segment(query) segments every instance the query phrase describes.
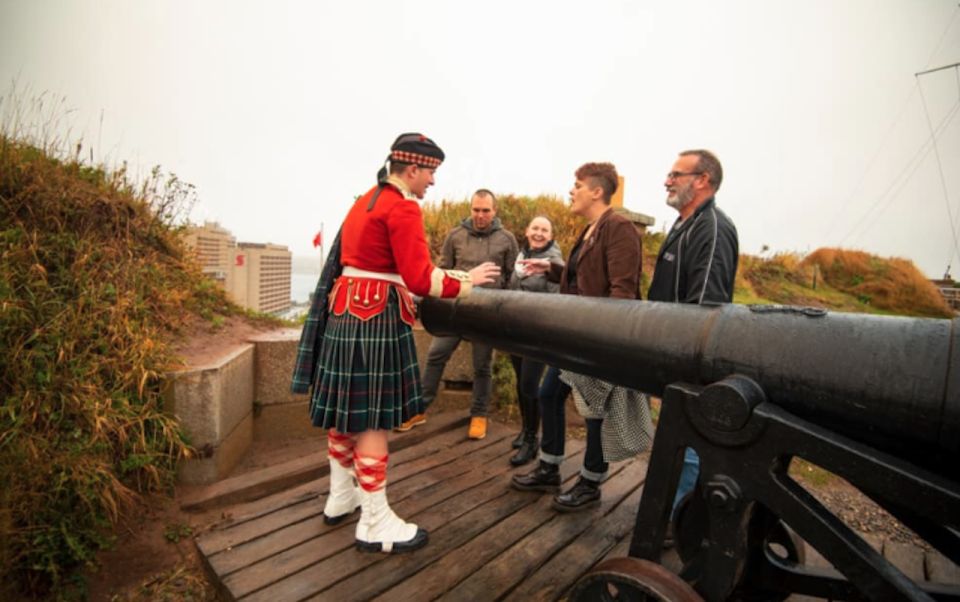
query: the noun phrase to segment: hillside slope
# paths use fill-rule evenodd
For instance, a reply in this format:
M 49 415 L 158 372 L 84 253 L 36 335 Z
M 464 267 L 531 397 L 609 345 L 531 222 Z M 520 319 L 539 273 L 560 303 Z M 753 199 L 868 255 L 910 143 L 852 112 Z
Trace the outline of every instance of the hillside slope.
M 189 451 L 176 422 L 160 408 L 159 377 L 176 361 L 169 345 L 180 324 L 190 316 L 211 320 L 234 311 L 221 292 L 186 258 L 173 221 L 190 200 L 191 188 L 172 177 L 164 178 L 156 170 L 141 186 L 133 186 L 122 170 L 112 173 L 82 164 L 75 155 L 69 159 L 2 135 L 0 149 L 0 445 L 0 599 L 63 593 L 75 579 L 75 567 L 92 562 L 95 551 L 109 542 L 109 526 L 138 492 L 170 488 L 176 461 Z

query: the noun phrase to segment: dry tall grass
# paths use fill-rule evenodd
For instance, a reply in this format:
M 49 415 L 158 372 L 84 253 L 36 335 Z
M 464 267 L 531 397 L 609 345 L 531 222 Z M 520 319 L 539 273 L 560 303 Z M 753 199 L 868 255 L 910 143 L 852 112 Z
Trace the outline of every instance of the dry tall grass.
M 781 253 L 765 258 L 741 254 L 737 282 L 737 302 L 765 302 L 822 307 L 839 311 L 877 313 L 924 317 L 948 318 L 954 315 L 934 285 L 923 276 L 911 261 L 897 258 L 881 258 L 861 251 L 823 248 L 804 257 L 795 253 Z
M 110 541 L 110 525 L 139 491 L 170 488 L 176 461 L 189 450 L 176 422 L 162 411 L 159 396 L 160 375 L 174 363 L 167 341 L 187 313 L 231 313 L 223 294 L 186 258 L 172 221 L 191 196 L 191 187 L 155 172 L 139 187 L 130 182 L 122 169 L 112 173 L 80 162 L 80 146 L 66 157 L 48 144 L 45 149 L 3 133 L 0 138 L 0 416 L 0 598 L 17 599 L 23 596 L 67 596 L 80 565 L 93 563 L 95 552 Z
M 863 303 L 896 314 L 935 317 L 952 317 L 953 313 L 936 288 L 916 267 L 911 261 L 901 258 L 881 258 L 861 251 L 832 248 L 820 248 L 803 259 L 803 266 L 807 268 L 817 267 L 824 280 L 834 288 L 854 296 Z

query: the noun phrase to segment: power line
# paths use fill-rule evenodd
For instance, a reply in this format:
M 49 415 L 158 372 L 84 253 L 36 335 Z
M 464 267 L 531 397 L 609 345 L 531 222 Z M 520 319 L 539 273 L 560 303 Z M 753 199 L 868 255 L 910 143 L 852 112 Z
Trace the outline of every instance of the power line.
M 859 229 L 854 239 L 858 238 L 871 229 L 902 191 L 922 165 L 932 149 L 932 140 L 928 138 L 921 145 L 904 167 L 897 175 L 887 188 L 861 216 L 857 223 L 841 241 L 841 244 Z M 938 126 L 936 136 L 942 135 L 960 110 L 960 103 L 956 103 L 947 114 Z
M 950 227 L 954 245 L 953 253 L 948 259 L 947 264 L 951 263 L 950 258 L 955 257 L 960 257 L 960 244 L 958 241 L 951 207 L 939 149 L 934 136 L 934 131 L 918 74 L 916 78 L 924 112 L 932 140 L 933 149 L 937 164 L 944 200 L 950 223 Z M 925 73 L 931 73 L 944 68 L 926 71 Z M 960 65 L 960 63 L 956 63 L 954 67 Z
M 923 160 L 932 150 L 933 138 L 928 138 L 921 145 L 904 167 L 885 190 L 863 213 L 857 222 L 839 242 L 840 246 L 859 229 L 875 210 L 880 209 L 877 217 L 884 212 L 921 165 Z M 952 108 L 938 125 L 933 136 L 938 137 L 943 133 L 960 110 L 960 102 L 954 104 Z M 861 235 L 870 228 L 866 226 L 857 236 Z M 898 187 L 896 193 L 890 194 Z M 885 200 L 883 207 L 879 207 Z
M 890 138 L 899 125 L 908 107 L 916 94 L 917 90 L 914 86 L 905 100 L 894 120 L 883 136 L 880 144 L 868 162 L 856 184 L 846 199 L 838 207 L 825 234 L 825 238 L 829 240 L 835 228 L 846 209 L 851 205 L 853 201 L 860 193 L 869 173 L 871 172 L 877 160 L 885 149 Z
M 825 234 L 825 238 L 829 240 L 842 215 L 846 209 L 860 193 L 868 175 L 872 170 L 877 160 L 886 147 L 893 133 L 899 125 L 907 109 L 918 89 L 917 87 L 912 87 L 891 125 L 883 136 L 880 144 L 868 162 L 856 184 L 844 202 L 839 205 Z M 925 66 L 929 66 L 938 53 L 960 12 L 960 5 L 958 5 L 926 61 Z M 957 84 L 960 86 L 960 79 Z M 843 240 L 847 239 L 848 235 Z
M 899 185 L 886 202 L 863 229 L 861 234 L 865 233 L 871 230 L 889 207 L 899 196 L 915 174 L 923 164 L 923 162 L 932 150 L 932 142 L 928 140 L 922 148 L 922 155 L 917 156 L 918 160 L 914 163 L 912 168 L 907 176 L 899 181 Z M 941 136 L 949 126 L 953 119 L 960 111 L 960 103 L 956 103 L 953 107 L 945 119 L 942 123 L 942 127 L 938 129 L 937 137 Z

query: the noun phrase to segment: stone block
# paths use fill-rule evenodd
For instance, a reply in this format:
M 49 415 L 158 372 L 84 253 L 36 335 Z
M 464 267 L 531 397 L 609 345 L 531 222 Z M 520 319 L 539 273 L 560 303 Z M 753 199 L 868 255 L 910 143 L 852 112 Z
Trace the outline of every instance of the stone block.
M 178 480 L 182 483 L 192 485 L 204 485 L 212 483 L 227 477 L 240 461 L 249 448 L 253 440 L 253 413 L 251 409 L 240 421 L 231 432 L 226 435 L 216 446 L 208 445 L 197 449 L 197 456 L 180 462 L 177 471 Z
M 292 439 L 324 436 L 326 432 L 313 426 L 309 416 L 309 401 L 263 405 L 258 408 L 254 420 L 254 441 L 278 441 Z
M 261 334 L 249 339 L 255 346 L 254 363 L 255 387 L 254 398 L 257 403 L 264 407 L 275 404 L 305 403 L 310 399 L 304 394 L 295 394 L 290 391 L 291 378 L 296 357 L 301 328 L 285 328 Z
M 207 483 L 227 475 L 252 442 L 253 426 L 254 362 L 254 345 L 242 344 L 226 350 L 221 356 L 204 366 L 195 366 L 169 374 L 164 389 L 163 397 L 165 410 L 177 417 L 190 443 L 197 452 L 197 457 L 182 462 L 179 471 L 180 478 L 189 483 Z
M 218 445 L 253 408 L 254 374 L 253 366 L 254 348 L 253 344 L 244 344 L 231 348 L 208 366 L 192 367 L 168 375 L 169 381 L 165 393 L 165 408 L 179 419 L 193 446 Z

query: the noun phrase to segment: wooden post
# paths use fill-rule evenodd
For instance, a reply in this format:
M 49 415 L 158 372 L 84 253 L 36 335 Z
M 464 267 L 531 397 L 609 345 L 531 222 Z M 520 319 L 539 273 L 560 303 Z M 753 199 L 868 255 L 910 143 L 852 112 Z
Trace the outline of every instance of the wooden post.
M 616 208 L 623 207 L 624 191 L 624 184 L 625 180 L 623 176 L 618 176 L 619 181 L 617 189 L 612 196 L 610 206 Z

